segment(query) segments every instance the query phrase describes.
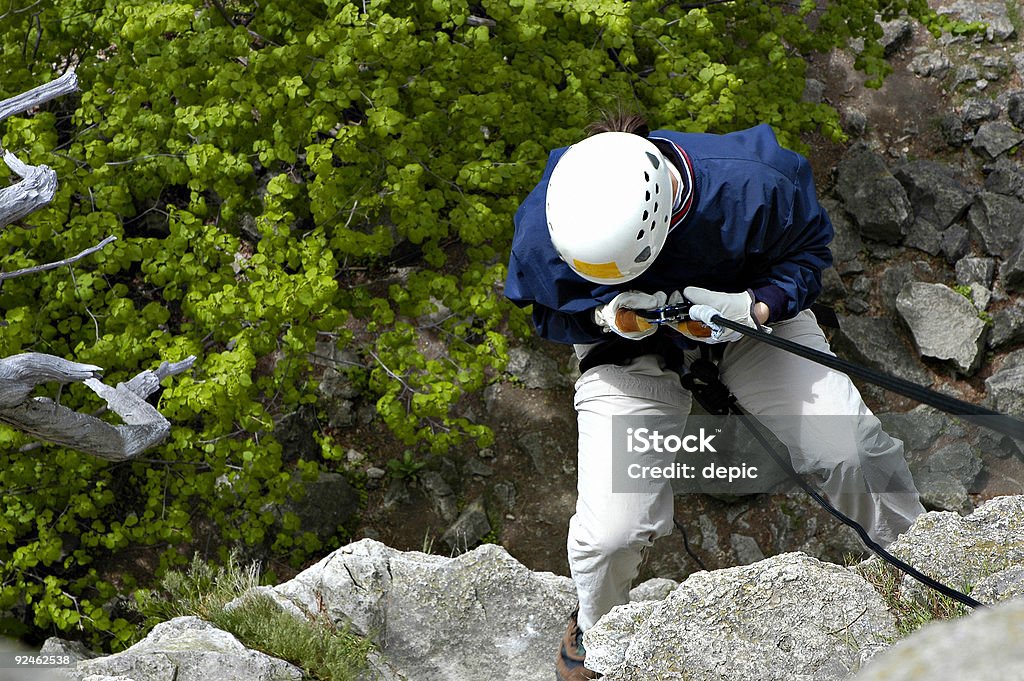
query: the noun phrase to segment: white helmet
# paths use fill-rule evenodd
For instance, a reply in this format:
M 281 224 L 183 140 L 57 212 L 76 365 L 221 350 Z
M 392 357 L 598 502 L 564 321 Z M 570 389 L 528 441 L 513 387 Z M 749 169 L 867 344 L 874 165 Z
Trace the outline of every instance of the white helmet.
M 672 186 L 668 162 L 653 143 L 633 133 L 605 132 L 585 139 L 569 148 L 558 161 L 549 179 L 546 197 L 546 212 L 550 237 L 555 248 L 563 260 L 584 279 L 601 284 L 619 284 L 637 277 L 651 265 L 662 249 L 669 229 L 672 209 Z

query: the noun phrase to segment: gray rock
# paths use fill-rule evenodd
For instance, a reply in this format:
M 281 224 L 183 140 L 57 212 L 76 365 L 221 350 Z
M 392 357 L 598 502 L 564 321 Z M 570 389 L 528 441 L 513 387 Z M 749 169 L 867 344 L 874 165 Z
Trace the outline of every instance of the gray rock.
M 532 389 L 541 389 L 545 390 L 571 386 L 571 380 L 561 372 L 559 364 L 554 360 L 541 352 L 521 347 L 510 348 L 507 370 L 511 375 L 522 382 L 525 387 Z
M 894 622 L 877 592 L 850 570 L 800 554 L 781 554 L 752 565 L 693 574 L 661 602 L 630 603 L 613 609 L 584 634 L 588 666 L 616 680 L 637 681 L 664 678 L 671 670 L 690 681 L 826 681 L 844 679 L 895 635 Z
M 495 498 L 498 503 L 500 508 L 506 512 L 515 510 L 517 499 L 517 490 L 514 481 L 502 481 L 494 485 L 492 489 Z
M 801 101 L 811 103 L 821 103 L 823 100 L 826 86 L 822 81 L 812 78 L 806 78 Z
M 882 156 L 862 146 L 855 146 L 840 160 L 837 170 L 836 191 L 842 199 L 847 212 L 852 215 L 863 237 L 891 244 L 899 243 L 913 220 L 910 202 L 903 187 L 889 171 Z
M 961 225 L 955 224 L 946 229 L 942 234 L 942 245 L 941 249 L 948 262 L 954 263 L 966 255 L 969 251 L 970 242 L 968 229 Z
M 971 595 L 980 602 L 991 605 L 996 603 L 1013 599 L 1024 599 L 1024 565 L 1015 565 L 983 578 L 972 590 Z
M 493 530 L 488 518 L 483 499 L 479 498 L 469 503 L 456 520 L 444 533 L 441 538 L 453 552 L 464 552 L 475 545 Z
M 914 452 L 923 452 L 929 448 L 945 430 L 950 421 L 947 415 L 932 407 L 925 405 L 920 405 L 909 412 L 893 414 L 879 414 L 878 416 L 886 432 L 904 442 L 906 454 L 913 456 Z
M 436 513 L 445 521 L 450 523 L 456 519 L 458 512 L 457 498 L 453 489 L 438 471 L 421 471 L 418 475 L 420 484 Z
M 849 274 L 863 271 L 864 267 L 859 259 L 863 244 L 859 234 L 840 204 L 831 198 L 823 198 L 822 203 L 828 213 L 834 229 L 834 237 L 830 246 L 834 260 L 834 267 L 839 274 Z
M 986 191 L 1015 197 L 1024 200 L 1024 172 L 1018 164 L 1005 158 L 999 158 L 989 170 L 985 180 L 984 187 Z
M 1024 601 L 1015 601 L 975 612 L 967 617 L 950 621 L 937 621 L 928 624 L 892 648 L 879 655 L 856 677 L 856 681 L 1024 681 L 1024 647 L 1019 644 L 1024 638 Z
M 1007 112 L 1009 118 L 1014 125 L 1019 128 L 1024 128 L 1024 91 L 1017 91 L 1010 94 L 1008 100 Z
M 669 593 L 679 585 L 677 581 L 665 578 L 652 578 L 638 585 L 629 591 L 629 602 L 646 601 L 660 601 L 667 597 Z
M 987 343 L 990 348 L 999 349 L 1012 344 L 1024 341 L 1024 301 L 1015 300 L 1010 306 L 997 311 L 992 314 L 992 324 Z
M 937 10 L 939 14 L 948 14 L 967 22 L 984 22 L 986 26 L 986 39 L 991 42 L 1002 42 L 1013 36 L 1015 31 L 1005 3 L 997 0 L 958 0 Z
M 921 501 L 926 507 L 944 511 L 969 512 L 973 507 L 968 496 L 969 492 L 975 491 L 975 482 L 983 467 L 982 461 L 965 441 L 959 441 L 939 449 L 922 460 L 911 461 L 910 468 L 921 496 Z
M 337 550 L 290 581 L 273 588 L 270 593 L 309 612 L 324 612 L 335 622 L 351 622 L 356 631 L 374 638 L 384 659 L 402 675 L 418 681 L 449 681 L 457 679 L 501 679 L 511 681 L 534 681 L 551 675 L 553 642 L 558 642 L 577 597 L 571 579 L 543 572 L 531 572 L 499 546 L 488 543 L 455 558 L 399 551 L 370 540 L 362 540 Z
M 108 656 L 79 662 L 69 677 L 78 681 L 84 681 L 92 676 L 120 677 L 138 681 L 209 681 L 213 679 L 220 681 L 301 681 L 303 675 L 300 669 L 284 661 L 244 647 L 235 637 L 196 617 L 180 617 L 157 625 L 146 638 L 123 652 Z
M 844 131 L 851 137 L 858 137 L 864 134 L 867 128 L 868 120 L 866 114 L 860 110 L 852 107 L 844 110 L 841 115 L 841 125 Z
M 960 371 L 968 374 L 976 370 L 980 362 L 984 345 L 985 324 L 978 316 L 977 310 L 971 302 L 945 285 L 916 282 L 909 282 L 900 292 L 897 298 L 897 309 L 901 317 L 911 331 L 918 349 L 922 355 L 945 360 L 952 360 Z
M 1024 202 L 1015 197 L 983 191 L 977 195 L 968 212 L 968 222 L 975 237 L 987 255 L 1006 257 L 1021 243 L 1021 224 L 1024 224 Z
M 828 268 L 822 272 L 822 292 L 819 297 L 820 302 L 827 305 L 832 305 L 839 301 L 843 301 L 847 296 L 847 291 L 842 279 L 835 268 Z
M 912 281 L 928 281 L 934 277 L 934 273 L 929 263 L 922 261 L 915 261 L 911 263 L 903 263 L 886 268 L 882 274 L 879 286 L 882 304 L 888 313 L 897 314 L 896 301 L 899 293 L 906 284 Z
M 919 516 L 910 529 L 898 538 L 888 549 L 892 554 L 923 572 L 954 588 L 962 590 L 980 582 L 983 578 L 1024 562 L 1024 496 L 996 497 L 981 504 L 972 514 L 965 516 L 952 512 L 932 511 Z M 927 588 L 907 578 L 899 597 L 912 602 Z M 881 559 L 873 557 L 856 567 L 858 571 L 875 569 Z
M 883 47 L 885 57 L 891 57 L 906 46 L 913 36 L 913 25 L 911 21 L 905 18 L 901 18 L 895 20 L 882 22 L 883 35 L 880 41 Z
M 1024 141 L 1024 133 L 1005 123 L 999 122 L 987 122 L 980 126 L 971 145 L 971 149 L 985 158 L 993 160 L 1002 155 Z
M 957 283 L 961 285 L 976 283 L 988 288 L 992 286 L 996 267 L 994 259 L 985 257 L 966 257 L 957 261 L 955 267 Z
M 938 231 L 942 231 L 965 214 L 972 201 L 972 193 L 963 186 L 952 169 L 948 165 L 928 160 L 918 160 L 906 163 L 896 168 L 893 174 L 905 189 L 915 215 L 918 219 L 922 218 L 933 224 Z
M 1002 413 L 1020 417 L 1024 414 L 1024 350 L 1018 350 L 1005 355 L 999 368 L 995 371 L 985 380 L 986 396 L 986 402 L 994 409 Z
M 964 122 L 969 125 L 977 125 L 983 122 L 996 119 L 1000 113 L 1000 107 L 996 102 L 986 99 L 971 98 L 966 101 L 963 106 L 961 112 L 961 117 Z
M 972 283 L 969 285 L 970 291 L 970 299 L 979 312 L 985 311 L 992 298 L 992 292 L 983 286 L 977 283 Z
M 764 554 L 754 538 L 749 536 L 734 533 L 730 537 L 730 544 L 736 556 L 737 565 L 749 565 L 765 559 Z
M 931 375 L 910 352 L 904 341 L 897 332 L 894 323 L 887 318 L 879 318 L 860 316 L 840 316 L 840 328 L 833 340 L 834 347 L 839 354 L 861 364 L 925 386 L 931 385 L 933 381 Z
M 942 233 L 938 230 L 934 224 L 923 218 L 917 218 L 908 231 L 904 239 L 904 246 L 917 249 L 932 255 L 937 255 L 942 251 L 943 243 Z
M 516 440 L 517 447 L 530 458 L 535 470 L 542 475 L 549 476 L 558 474 L 561 470 L 560 447 L 556 444 L 551 432 L 540 430 L 532 430 L 521 435 Z
M 918 76 L 925 78 L 933 78 L 941 80 L 947 75 L 952 67 L 952 63 L 948 57 L 943 53 L 938 51 L 929 51 L 918 54 L 912 58 L 909 64 L 909 69 Z
M 38 653 L 43 656 L 57 656 L 66 657 L 75 663 L 100 657 L 100 655 L 90 650 L 81 641 L 72 641 L 51 637 L 45 641 Z
M 1000 277 L 1003 287 L 1008 291 L 1024 291 L 1024 241 L 1015 251 L 1011 253 L 1000 269 Z
M 472 476 L 488 477 L 494 474 L 494 469 L 490 466 L 475 458 L 470 458 L 465 461 L 464 468 L 465 474 Z

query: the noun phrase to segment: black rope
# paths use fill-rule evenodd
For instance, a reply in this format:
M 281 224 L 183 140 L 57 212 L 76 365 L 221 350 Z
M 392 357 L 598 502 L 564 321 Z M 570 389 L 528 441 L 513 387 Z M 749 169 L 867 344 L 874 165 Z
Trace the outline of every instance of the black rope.
M 841 522 L 855 530 L 863 543 L 873 552 L 885 561 L 925 585 L 948 597 L 972 608 L 985 607 L 981 602 L 928 576 L 902 560 L 894 556 L 872 539 L 863 526 L 841 512 L 800 476 L 784 458 L 780 457 L 766 437 L 749 422 L 740 408 L 734 404 L 731 412 L 738 415 L 746 428 L 761 444 L 769 455 L 803 491 L 809 495 L 822 507 Z
M 711 413 L 723 414 L 726 410 L 736 415 L 779 467 L 806 493 L 835 518 L 855 531 L 866 546 L 883 560 L 923 584 L 960 603 L 973 608 L 986 607 L 981 602 L 926 575 L 907 563 L 894 556 L 872 539 L 863 526 L 841 512 L 800 476 L 792 467 L 788 460 L 780 456 L 766 436 L 751 424 L 731 393 L 718 376 L 717 367 L 704 358 L 694 363 L 700 365 L 700 369 L 693 377 L 696 381 L 683 380 L 683 385 L 688 388 L 695 387 L 694 395 L 700 402 L 703 397 L 714 396 L 705 408 Z M 906 384 L 916 390 L 896 391 L 913 398 L 925 389 L 906 381 L 861 368 L 832 356 L 723 318 L 717 315 L 712 321 L 811 360 L 842 371 L 849 367 L 856 369 L 856 374 L 880 385 L 874 378 L 893 379 L 893 385 Z M 953 402 L 983 411 L 986 417 L 1003 415 L 948 397 Z M 1008 417 L 1004 418 L 1023 429 L 1024 423 Z M 931 391 L 926 391 L 943 398 L 947 397 Z M 688 546 L 684 532 L 684 545 Z
M 692 549 L 689 543 L 687 533 L 685 527 L 673 516 L 673 521 L 675 526 L 681 533 L 685 551 L 696 563 L 703 571 L 708 571 L 708 569 L 701 559 Z
M 869 382 L 896 393 L 937 408 L 947 413 L 958 416 L 984 427 L 992 429 L 1016 439 L 1024 440 L 1024 422 L 1016 418 L 945 395 L 903 379 L 854 364 L 831 355 L 722 317 L 718 315 L 712 318 L 712 322 L 823 365 Z

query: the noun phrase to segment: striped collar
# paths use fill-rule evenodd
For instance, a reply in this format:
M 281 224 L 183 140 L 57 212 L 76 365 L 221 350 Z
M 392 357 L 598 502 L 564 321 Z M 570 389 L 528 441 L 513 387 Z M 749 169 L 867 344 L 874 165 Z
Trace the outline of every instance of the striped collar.
M 692 162 L 684 150 L 678 145 L 664 138 L 649 138 L 664 143 L 659 145 L 663 150 L 668 149 L 672 151 L 674 155 L 673 167 L 678 170 L 679 187 L 673 203 L 673 211 L 670 223 L 670 230 L 682 221 L 687 215 L 693 203 L 695 193 L 694 188 L 694 174 Z

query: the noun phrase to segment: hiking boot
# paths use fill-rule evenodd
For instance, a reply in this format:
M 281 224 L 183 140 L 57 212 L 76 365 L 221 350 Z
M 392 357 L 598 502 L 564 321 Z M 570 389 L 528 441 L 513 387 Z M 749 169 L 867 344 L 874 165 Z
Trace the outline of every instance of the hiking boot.
M 577 624 L 577 610 L 571 614 L 568 626 L 560 645 L 560 650 L 555 662 L 556 672 L 556 681 L 582 681 L 593 679 L 602 678 L 603 675 L 585 668 L 584 663 L 586 652 L 582 642 L 582 633 Z

